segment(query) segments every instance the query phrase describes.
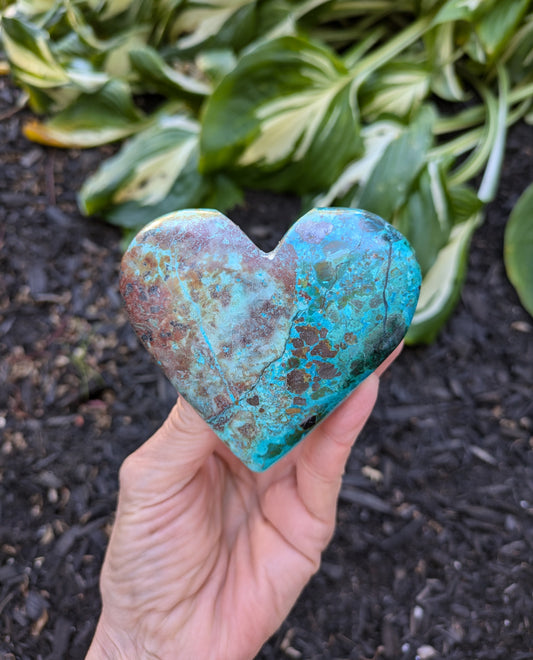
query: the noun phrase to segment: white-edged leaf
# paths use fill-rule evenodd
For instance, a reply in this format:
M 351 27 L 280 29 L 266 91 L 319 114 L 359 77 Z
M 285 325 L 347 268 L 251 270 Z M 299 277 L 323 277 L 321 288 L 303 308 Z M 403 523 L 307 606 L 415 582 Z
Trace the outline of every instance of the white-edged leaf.
M 465 222 L 475 215 L 481 213 L 484 205 L 470 186 L 464 185 L 463 185 L 448 187 L 448 195 L 450 206 L 450 216 L 451 220 L 454 225 Z M 449 179 L 446 183 L 449 185 Z
M 450 235 L 451 228 L 450 205 L 447 192 L 445 171 L 441 164 L 431 160 L 423 169 L 416 183 L 416 187 L 411 192 L 406 202 L 397 213 L 394 224 L 410 243 L 414 250 L 423 275 L 427 273 L 436 259 L 439 252 L 446 244 Z
M 466 221 L 454 226 L 451 232 L 447 245 L 441 249 L 434 263 L 423 279 L 418 303 L 412 323 L 405 340 L 408 344 L 431 343 L 436 337 L 440 329 L 453 310 L 459 298 L 461 289 L 465 274 L 469 247 L 472 235 L 483 219 L 480 211 Z
M 153 91 L 161 92 L 168 96 L 183 96 L 183 94 L 203 97 L 208 95 L 211 91 L 211 87 L 206 83 L 191 76 L 186 75 L 168 65 L 158 52 L 149 46 L 133 49 L 129 53 L 133 67 L 139 75 L 145 88 L 150 86 Z
M 143 47 L 146 43 L 150 35 L 150 26 L 146 25 L 141 25 L 117 35 L 115 42 L 112 46 L 108 48 L 103 67 L 105 71 L 109 76 L 128 80 L 131 76 L 132 70 L 131 60 L 129 55 L 131 51 Z
M 367 182 L 372 172 L 382 156 L 385 150 L 392 141 L 398 138 L 405 128 L 401 123 L 390 120 L 382 120 L 368 125 L 362 128 L 360 133 L 363 144 L 363 156 L 349 163 L 327 192 L 315 198 L 312 203 L 312 207 L 326 207 L 335 205 L 335 201 L 344 198 L 355 186 L 363 187 Z
M 177 44 L 178 48 L 183 50 L 197 47 L 215 37 L 221 32 L 225 25 L 234 20 L 237 12 L 248 5 L 255 6 L 255 0 L 191 0 L 179 14 L 172 28 L 173 37 L 178 37 Z
M 476 23 L 476 33 L 481 43 L 486 54 L 491 60 L 497 56 L 507 45 L 512 36 L 516 33 L 517 28 L 530 4 L 530 0 L 514 0 L 511 2 L 502 2 L 501 0 L 493 5 Z
M 398 118 L 405 118 L 420 106 L 427 96 L 430 88 L 431 74 L 427 66 L 422 64 L 399 60 L 391 63 L 381 68 L 372 76 L 364 82 L 359 91 L 359 98 L 362 116 L 366 122 L 374 121 L 381 116 L 392 115 Z
M 464 40 L 463 49 L 464 51 L 472 61 L 478 63 L 483 67 L 487 67 L 487 55 L 479 38 L 474 29 L 470 29 L 466 38 L 462 34 Z
M 139 0 L 86 0 L 92 10 L 99 12 L 99 21 L 106 21 L 126 12 L 133 6 L 139 4 Z
M 245 150 L 238 160 L 239 165 L 244 166 L 257 163 L 268 166 L 283 162 L 290 156 L 296 161 L 301 160 L 308 150 L 319 128 L 331 107 L 333 101 L 340 91 L 347 85 L 342 79 L 331 85 L 330 80 L 324 77 L 323 81 L 316 79 L 317 86 L 270 101 L 258 108 L 255 114 L 260 123 L 260 134 Z
M 498 71 L 499 89 L 497 114 L 494 128 L 489 137 L 491 146 L 490 153 L 480 186 L 478 192 L 479 199 L 483 202 L 488 202 L 493 200 L 496 194 L 499 182 L 501 169 L 505 152 L 506 137 L 507 131 L 507 122 L 509 107 L 508 103 L 509 87 L 509 80 L 507 71 L 500 65 Z
M 143 206 L 158 203 L 167 196 L 175 181 L 185 169 L 195 151 L 197 156 L 199 129 L 198 123 L 185 114 L 166 115 L 162 114 L 155 124 L 133 138 L 123 146 L 119 153 L 104 163 L 95 174 L 84 183 L 80 195 L 80 205 L 84 213 L 89 214 L 97 213 L 115 204 L 122 204 L 128 201 L 134 201 Z
M 195 59 L 195 63 L 198 68 L 208 79 L 214 83 L 218 83 L 223 77 L 231 72 L 235 67 L 237 62 L 237 58 L 234 52 L 230 48 L 220 49 L 204 50 L 198 54 Z
M 137 231 L 153 219 L 169 212 L 185 208 L 216 208 L 223 211 L 242 202 L 243 197 L 241 188 L 225 175 L 203 176 L 198 171 L 198 124 L 186 114 L 160 116 L 158 123 L 129 141 L 117 155 L 102 165 L 95 175 L 86 181 L 79 196 L 79 207 L 87 216 L 96 213 L 103 215 L 109 222 L 129 231 Z
M 445 22 L 432 29 L 426 36 L 426 42 L 431 55 L 431 66 L 432 70 L 431 89 L 441 98 L 451 101 L 464 101 L 466 96 L 461 79 L 456 69 L 456 62 L 462 57 L 462 50 L 455 44 L 455 36 L 456 26 L 454 22 Z
M 479 174 L 485 166 L 490 156 L 501 125 L 500 118 L 502 110 L 502 102 L 499 103 L 494 94 L 485 85 L 480 85 L 480 89 L 484 99 L 486 111 L 486 117 L 485 126 L 480 130 L 478 139 L 474 141 L 473 146 L 475 147 L 468 157 L 450 174 L 450 181 L 452 185 L 460 184 L 470 180 Z M 467 137 L 469 133 L 463 133 L 458 139 Z M 468 132 L 474 136 L 477 131 L 474 129 Z M 460 149 L 454 149 L 454 153 L 459 154 Z
M 481 12 L 486 10 L 487 6 L 491 6 L 495 4 L 496 0 L 448 0 L 438 12 L 433 22 L 436 25 L 447 22 L 456 21 L 460 20 L 465 21 L 472 22 Z
M 273 15 L 279 14 L 279 19 L 273 26 L 268 28 L 250 47 L 250 50 L 268 41 L 285 36 L 296 36 L 298 32 L 298 22 L 311 12 L 321 7 L 331 3 L 331 0 L 306 0 L 303 2 L 296 2 L 292 3 L 288 2 L 284 4 L 272 2 L 270 4 L 264 3 L 260 7 L 261 13 L 259 19 L 259 26 L 262 30 L 265 17 L 265 13 Z
M 134 133 L 144 126 L 147 120 L 134 105 L 128 87 L 117 80 L 112 80 L 96 94 L 82 94 L 68 107 L 44 122 L 33 119 L 24 125 L 24 133 L 28 139 L 47 145 L 59 147 L 77 147 L 81 148 L 97 146 L 121 139 Z
M 430 106 L 423 106 L 416 117 L 397 138 L 388 145 L 379 161 L 373 170 L 364 188 L 358 190 L 351 205 L 359 207 L 377 214 L 387 220 L 392 222 L 395 213 L 405 202 L 413 186 L 427 159 L 429 150 L 433 141 L 432 130 L 436 115 L 434 109 Z
M 342 62 L 329 50 L 301 37 L 283 37 L 259 46 L 242 57 L 233 71 L 223 79 L 207 102 L 203 116 L 201 142 L 203 171 L 214 171 L 237 166 L 244 170 L 243 176 L 261 181 L 268 187 L 278 190 L 291 189 L 302 193 L 328 187 L 339 176 L 346 164 L 361 151 L 357 108 L 353 104 L 351 89 L 352 82 Z
M 230 179 L 221 174 L 206 178 L 201 176 L 198 171 L 197 155 L 195 151 L 185 165 L 180 175 L 175 181 L 167 196 L 154 205 L 144 205 L 134 201 L 130 201 L 109 207 L 101 212 L 107 221 L 126 230 L 126 236 L 137 233 L 140 229 L 155 218 L 174 211 L 187 208 L 215 208 L 223 212 L 243 202 L 243 195 L 241 189 Z
M 191 156 L 198 148 L 198 128 L 180 141 L 175 139 L 170 145 L 172 148 L 135 162 L 134 172 L 132 177 L 125 186 L 118 189 L 112 200 L 113 204 L 119 204 L 129 201 L 135 201 L 144 206 L 157 204 L 166 197 Z M 168 122 L 174 124 L 173 129 L 177 125 L 170 118 Z M 143 141 L 147 136 L 142 134 Z
M 97 92 L 111 80 L 108 74 L 103 71 L 96 70 L 87 59 L 73 58 L 69 63 L 68 67 L 65 68 L 69 81 L 79 88 L 81 92 L 89 93 L 89 94 Z
M 14 8 L 18 13 L 25 16 L 30 16 L 42 14 L 51 10 L 57 5 L 57 0 L 17 0 L 13 2 Z
M 505 229 L 504 252 L 504 258 L 507 275 L 514 287 L 525 309 L 533 316 L 533 188 L 533 183 L 523 193 L 514 208 Z
M 43 89 L 65 85 L 70 81 L 66 72 L 56 59 L 48 44 L 48 36 L 47 32 L 38 28 L 30 22 L 25 22 L 14 17 L 10 18 L 2 17 L 2 41 L 14 76 L 23 84 Z

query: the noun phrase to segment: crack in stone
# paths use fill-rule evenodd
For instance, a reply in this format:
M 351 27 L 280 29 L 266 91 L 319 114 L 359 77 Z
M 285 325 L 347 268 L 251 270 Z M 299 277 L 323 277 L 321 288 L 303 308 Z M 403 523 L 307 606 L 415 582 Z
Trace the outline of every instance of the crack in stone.
M 207 420 L 209 424 L 215 419 L 224 413 L 234 405 L 239 405 L 242 400 L 249 397 L 253 392 L 267 369 L 284 355 L 293 328 L 298 318 L 303 317 L 309 310 L 309 308 L 304 311 L 297 311 L 291 319 L 286 339 L 281 352 L 264 366 L 252 386 L 230 405 L 226 406 L 222 411 L 215 416 Z M 330 299 L 335 297 L 332 290 L 339 279 L 339 272 L 344 263 L 344 261 L 335 265 L 335 277 L 332 283 L 327 289 L 322 302 L 321 309 L 327 309 L 330 303 Z M 389 252 L 389 266 L 390 264 L 390 250 Z
M 299 310 L 292 316 L 284 345 L 279 354 L 272 358 L 261 370 L 252 386 L 242 393 L 238 398 L 232 395 L 232 403 L 228 405 L 215 415 L 206 420 L 209 424 L 216 423 L 217 420 L 231 409 L 240 404 L 242 400 L 251 396 L 268 368 L 283 356 L 286 350 L 291 333 L 297 319 L 306 313 Z M 392 261 L 392 243 L 388 242 L 387 266 L 382 294 L 384 309 L 383 330 L 385 333 L 388 319 L 388 304 L 386 293 Z M 327 289 L 323 298 L 321 308 L 326 309 L 334 297 L 333 290 L 339 279 L 340 270 L 344 263 L 344 261 L 335 265 L 335 276 L 333 281 Z M 363 350 L 364 359 L 366 363 L 366 356 Z
M 388 285 L 390 269 L 391 269 L 392 251 L 392 243 L 389 242 L 387 269 L 385 275 L 385 280 L 382 294 L 384 307 L 383 331 L 385 332 L 387 323 L 388 315 L 388 302 L 386 296 L 386 290 Z
M 225 413 L 231 408 L 240 404 L 242 400 L 249 397 L 253 392 L 257 386 L 267 369 L 284 355 L 293 327 L 298 317 L 302 315 L 302 312 L 296 312 L 291 320 L 284 345 L 280 352 L 267 363 L 261 370 L 254 383 L 250 388 L 240 395 L 238 399 L 234 399 L 233 403 L 227 406 L 214 416 L 213 416 L 205 421 L 210 424 L 216 421 L 216 419 Z
M 280 353 L 276 356 L 264 366 L 256 379 L 253 385 L 244 393 L 240 396 L 237 402 L 238 404 L 244 397 L 248 397 L 250 394 L 256 387 L 263 376 L 266 370 L 275 362 L 281 358 L 284 354 L 286 350 L 289 339 L 294 325 L 297 319 L 301 313 L 297 311 L 292 318 L 288 330 L 286 339 Z
M 323 304 L 319 306 L 321 311 L 327 311 L 331 303 L 332 302 L 336 302 L 337 298 L 337 291 L 334 292 L 334 286 L 338 283 L 339 279 L 339 272 L 345 262 L 343 261 L 335 266 L 335 277 L 330 285 L 327 289 L 323 297 Z

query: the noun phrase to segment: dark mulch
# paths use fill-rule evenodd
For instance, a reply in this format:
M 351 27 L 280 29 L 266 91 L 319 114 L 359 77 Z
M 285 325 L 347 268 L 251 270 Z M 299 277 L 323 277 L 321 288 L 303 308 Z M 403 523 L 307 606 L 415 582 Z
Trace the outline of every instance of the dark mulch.
M 524 312 L 504 274 L 501 257 L 504 222 L 519 193 L 533 177 L 533 128 L 519 125 L 511 134 L 500 193 L 474 240 L 467 283 L 458 310 L 433 346 L 406 350 L 384 380 L 378 406 L 351 459 L 341 495 L 338 530 L 320 569 L 279 631 L 264 647 L 258 658 L 353 659 L 476 658 L 480 660 L 533 658 L 533 320 Z M 98 575 L 111 524 L 120 462 L 158 426 L 172 405 L 173 391 L 134 338 L 117 292 L 120 234 L 109 226 L 80 217 L 74 193 L 84 177 L 97 166 L 103 152 L 58 151 L 27 143 L 20 132 L 24 111 L 0 121 L 0 273 L 0 657 L 23 659 L 81 659 L 89 644 L 99 612 Z M 264 247 L 271 247 L 299 210 L 294 200 L 256 195 L 235 216 Z M 16 92 L 3 80 L 0 87 L 0 115 L 12 109 Z

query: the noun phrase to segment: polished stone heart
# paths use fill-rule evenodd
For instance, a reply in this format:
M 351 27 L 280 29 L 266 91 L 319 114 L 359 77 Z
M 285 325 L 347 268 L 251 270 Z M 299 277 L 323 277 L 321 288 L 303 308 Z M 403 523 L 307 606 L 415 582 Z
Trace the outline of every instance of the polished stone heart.
M 417 303 L 421 275 L 410 245 L 394 228 L 376 216 L 359 210 L 330 208 L 310 211 L 294 224 L 274 251 L 265 253 L 258 249 L 234 223 L 215 210 L 186 210 L 170 214 L 149 224 L 135 239 L 123 257 L 120 288 L 134 329 L 180 394 L 199 412 L 230 449 L 252 470 L 262 471 L 278 460 L 330 412 L 391 353 L 405 335 Z

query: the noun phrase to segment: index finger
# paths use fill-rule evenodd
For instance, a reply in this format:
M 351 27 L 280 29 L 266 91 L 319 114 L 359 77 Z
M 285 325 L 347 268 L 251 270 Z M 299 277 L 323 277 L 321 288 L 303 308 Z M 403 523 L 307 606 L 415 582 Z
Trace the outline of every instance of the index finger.
M 315 517 L 325 522 L 331 519 L 334 513 L 345 465 L 355 440 L 363 428 L 376 402 L 379 386 L 379 377 L 373 373 L 346 399 L 303 441 L 296 467 L 298 492 L 308 511 Z

